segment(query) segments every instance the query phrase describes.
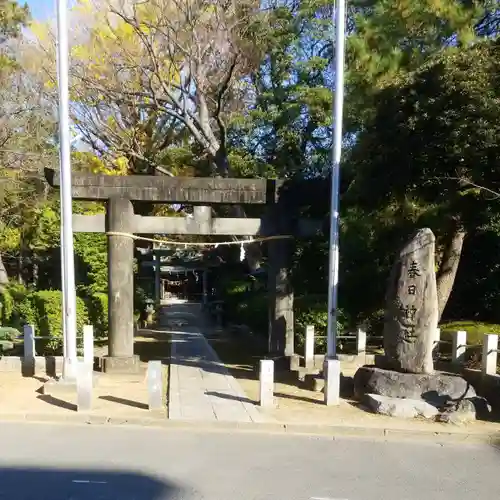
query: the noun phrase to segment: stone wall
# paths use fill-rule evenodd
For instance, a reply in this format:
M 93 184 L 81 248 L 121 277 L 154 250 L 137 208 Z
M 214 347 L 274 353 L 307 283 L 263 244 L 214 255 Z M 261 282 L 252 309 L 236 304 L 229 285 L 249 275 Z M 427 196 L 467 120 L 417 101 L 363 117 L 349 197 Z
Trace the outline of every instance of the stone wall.
M 19 373 L 28 376 L 38 375 L 45 376 L 53 376 L 62 373 L 63 361 L 63 356 L 53 356 L 43 357 L 39 356 L 35 357 L 35 363 L 29 362 L 22 357 L 14 356 L 5 356 L 0 358 L 0 373 Z

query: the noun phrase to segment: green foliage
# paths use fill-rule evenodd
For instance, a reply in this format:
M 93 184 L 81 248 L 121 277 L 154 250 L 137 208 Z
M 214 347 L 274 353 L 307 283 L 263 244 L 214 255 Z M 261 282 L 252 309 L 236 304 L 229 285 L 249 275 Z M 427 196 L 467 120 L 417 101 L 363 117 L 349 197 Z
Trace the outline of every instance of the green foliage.
M 108 334 L 108 296 L 104 293 L 95 293 L 89 297 L 88 304 L 88 310 L 89 322 L 94 328 L 94 334 L 96 338 L 105 338 Z
M 266 336 L 268 329 L 269 313 L 268 298 L 266 292 L 262 292 L 236 294 L 232 295 L 232 300 L 224 303 L 226 313 L 226 319 L 232 323 L 247 325 L 254 332 L 259 335 Z
M 483 224 L 487 221 L 476 218 L 481 212 L 482 193 L 472 189 L 468 181 L 494 189 L 500 182 L 498 170 L 491 160 L 498 156 L 498 137 L 500 133 L 498 100 L 500 99 L 499 72 L 500 42 L 490 42 L 475 45 L 471 49 L 450 52 L 432 61 L 399 86 L 389 88 L 378 96 L 376 116 L 360 135 L 351 157 L 357 171 L 356 191 L 374 206 L 393 202 L 421 207 L 421 217 L 431 210 L 436 219 L 450 216 L 464 218 L 475 226 Z M 485 210 L 499 204 L 483 203 Z M 366 198 L 369 188 L 371 196 Z
M 0 309 L 1 324 L 4 325 L 11 319 L 14 309 L 14 300 L 8 288 L 4 288 L 0 289 L 0 303 L 1 311 Z
M 29 13 L 28 5 L 20 6 L 18 2 L 14 0 L 0 0 L 0 42 L 3 37 L 17 37 L 20 33 L 22 25 L 27 21 Z
M 108 285 L 107 250 L 106 235 L 87 233 L 80 233 L 75 236 L 75 252 L 79 259 L 77 268 L 78 270 L 78 286 L 80 291 L 90 294 L 107 291 Z
M 369 0 L 354 3 L 353 14 L 354 29 L 348 40 L 348 99 L 347 116 L 359 127 L 370 115 L 372 110 L 371 99 L 382 89 L 395 84 L 407 75 L 421 67 L 430 58 L 454 46 L 466 47 L 478 38 L 474 28 L 484 15 L 486 8 L 476 1 L 438 0 Z
M 450 319 L 459 318 L 470 318 L 476 321 L 480 320 L 487 323 L 495 324 L 500 323 L 500 262 L 498 258 L 499 232 L 495 230 L 485 231 L 479 229 L 469 233 L 465 241 L 457 277 L 445 315 Z
M 15 283 L 10 283 L 7 289 L 13 300 L 13 310 L 8 324 L 20 330 L 24 324 L 30 324 L 37 325 L 37 317 L 30 297 L 31 291 L 21 284 Z
M 27 6 L 21 7 L 16 0 L 0 0 L 0 50 L 0 74 L 4 73 L 17 68 L 16 62 L 9 50 L 3 50 L 2 45 L 9 40 L 19 37 L 22 28 L 28 19 L 29 11 Z
M 28 243 L 29 248 L 33 251 L 38 252 L 46 251 L 52 248 L 59 246 L 60 238 L 60 210 L 59 203 L 49 201 L 38 206 L 33 209 L 31 215 L 31 219 L 25 233 L 25 238 Z
M 295 322 L 294 328 L 296 349 L 303 350 L 305 339 L 305 332 L 306 326 L 311 325 L 315 328 L 316 347 L 320 349 L 318 352 L 326 350 L 326 340 L 328 321 L 328 310 L 327 303 L 324 296 L 320 297 L 307 296 L 307 297 L 298 298 L 295 302 L 295 312 L 294 316 Z M 345 334 L 345 330 L 348 325 L 348 319 L 343 311 L 339 310 L 337 321 L 337 331 L 339 335 Z
M 58 350 L 62 344 L 62 292 L 57 290 L 30 291 L 21 285 L 12 283 L 7 288 L 8 294 L 4 294 L 12 300 L 13 308 L 8 323 L 16 331 L 22 330 L 23 324 L 31 324 L 35 326 L 37 336 L 48 337 L 40 343 L 50 351 Z M 105 293 L 96 293 L 88 298 L 87 303 L 81 298 L 77 296 L 77 330 L 80 335 L 85 324 L 93 324 L 96 338 L 106 337 L 108 332 L 108 299 Z
M 380 328 L 387 274 L 396 251 L 416 226 L 430 226 L 438 237 L 438 251 L 454 224 L 466 228 L 466 265 L 459 268 L 457 293 L 451 296 L 452 317 L 470 317 L 498 323 L 500 268 L 496 258 L 500 232 L 500 204 L 477 185 L 500 192 L 500 145 L 499 42 L 492 41 L 500 26 L 497 0 L 354 0 L 349 3 L 345 154 L 341 179 L 341 227 L 340 286 L 341 330 L 364 321 L 373 331 Z M 77 123 L 104 151 L 74 152 L 72 157 L 75 170 L 98 173 L 151 173 L 157 165 L 179 176 L 213 175 L 218 142 L 227 158 L 232 176 L 305 179 L 314 187 L 306 196 L 300 188 L 293 194 L 292 215 L 326 220 L 329 209 L 329 177 L 323 174 L 330 165 L 332 81 L 331 0 L 271 0 L 266 3 L 266 27 L 245 26 L 245 34 L 238 43 L 252 42 L 252 57 L 241 54 L 230 88 L 223 95 L 220 118 L 225 130 L 196 133 L 165 106 L 153 107 L 154 95 L 123 105 L 122 82 L 113 88 L 114 67 L 134 46 L 121 23 L 116 46 L 104 33 L 100 20 L 88 30 L 99 43 L 106 42 L 104 57 L 84 43 L 85 54 L 74 52 L 87 82 L 96 69 L 99 87 L 104 73 L 110 91 L 98 96 L 75 76 L 74 85 L 84 91 L 83 106 L 90 112 L 105 109 L 103 121 Z M 4 153 L 0 154 L 1 175 L 11 178 L 13 188 L 1 194 L 0 252 L 4 252 L 9 274 L 21 255 L 22 276 L 30 286 L 42 290 L 60 288 L 59 235 L 60 228 L 58 192 L 48 194 L 29 179 L 43 157 L 44 166 L 54 155 L 54 147 L 46 145 L 55 128 L 51 119 L 37 117 L 22 95 L 16 94 L 21 106 L 13 104 L 12 94 L 1 94 L 0 121 L 17 106 L 29 115 L 26 123 L 14 122 L 0 140 L 28 129 L 21 139 L 3 148 L 31 152 L 21 161 L 28 178 L 19 178 L 17 155 L 7 169 Z M 319 336 L 325 331 L 328 252 L 328 235 L 322 231 L 317 237 L 297 241 L 293 262 L 293 284 L 297 298 L 295 320 L 299 346 L 305 324 L 314 324 Z M 97 336 L 107 335 L 107 252 L 105 235 L 79 233 L 75 235 L 75 257 L 78 294 L 85 298 Z M 9 286 L 0 295 L 2 323 L 20 327 L 23 322 L 44 323 L 43 329 L 56 337 L 60 334 L 60 299 L 51 292 L 37 292 Z M 222 287 L 229 320 L 245 323 L 264 336 L 268 327 L 268 300 L 264 291 L 248 292 L 248 281 L 235 280 Z M 0 0 L 0 71 L 35 85 L 34 75 L 24 79 L 20 62 L 8 50 L 7 38 L 19 35 L 27 13 L 15 1 Z M 134 315 L 141 315 L 152 293 L 136 285 Z M 221 83 L 214 73 L 205 101 L 209 103 L 210 124 L 217 124 L 212 98 Z M 75 213 L 102 213 L 103 205 L 74 202 Z M 29 123 L 46 132 L 35 141 Z M 247 216 L 260 216 L 259 207 L 247 207 Z M 485 35 L 493 38 L 487 43 L 476 43 Z M 138 69 L 143 64 L 143 53 L 139 50 Z M 23 184 L 22 200 L 16 186 Z
M 18 324 L 30 324 L 37 325 L 37 316 L 36 311 L 29 295 L 23 299 L 15 309 L 15 316 L 18 321 Z
M 34 316 L 33 324 L 35 324 L 37 336 L 47 337 L 46 343 L 46 347 L 52 350 L 56 350 L 62 346 L 63 335 L 62 332 L 62 292 L 57 290 L 45 290 L 34 292 L 28 295 L 27 299 L 31 306 L 28 312 Z M 84 325 L 88 324 L 88 317 L 85 303 L 81 298 L 77 297 L 77 331 L 81 334 Z
M 13 341 L 20 337 L 21 336 L 21 332 L 15 328 L 2 326 L 1 328 L 0 326 L 0 340 L 3 341 Z
M 249 284 L 248 280 L 235 280 L 230 282 L 225 290 L 225 293 L 229 296 L 238 295 L 246 292 L 249 286 Z
M 107 291 L 108 285 L 107 250 L 107 241 L 106 236 L 102 234 L 86 233 L 79 233 L 75 235 L 75 242 L 74 246 L 77 259 L 77 279 L 79 291 L 85 294 L 92 295 L 96 293 L 102 293 Z M 96 214 L 104 212 L 104 207 L 96 203 L 79 203 L 74 206 L 74 212 L 81 214 Z
M 441 324 L 440 326 L 441 330 L 441 339 L 447 341 L 451 341 L 451 336 L 452 332 L 461 330 L 467 332 L 467 345 L 481 345 L 483 341 L 483 336 L 486 334 L 500 334 L 500 325 L 473 321 L 454 321 Z
M 247 177 L 286 177 L 323 167 L 328 157 L 328 143 L 325 139 L 325 128 L 331 124 L 331 106 L 332 98 L 329 81 L 329 56 L 328 45 L 324 40 L 330 40 L 330 24 L 328 12 L 328 3 L 323 0 L 308 0 L 300 2 L 275 1 L 270 3 L 268 11 L 268 31 L 259 42 L 267 49 L 259 68 L 250 76 L 255 102 L 249 109 L 238 115 L 231 115 L 228 142 L 231 164 L 239 175 Z
M 263 290 L 253 291 L 249 291 L 250 283 L 249 279 L 239 278 L 221 280 L 219 289 L 224 306 L 224 310 L 225 320 L 230 323 L 247 325 L 254 333 L 263 336 L 267 335 L 269 318 L 267 293 Z
M 500 171 L 496 159 L 500 154 L 500 147 L 497 139 L 500 135 L 500 84 L 500 41 L 487 41 L 465 48 L 450 48 L 422 65 L 419 70 L 389 86 L 376 95 L 374 118 L 367 121 L 347 159 L 348 170 L 355 173 L 355 177 L 343 200 L 343 248 L 341 266 L 346 274 L 341 282 L 352 303 L 357 303 L 360 311 L 369 314 L 382 307 L 385 282 L 395 252 L 417 227 L 430 227 L 437 236 L 437 263 L 440 264 L 441 250 L 455 231 L 460 230 L 475 237 L 482 231 L 495 231 L 499 235 L 500 205 L 484 187 L 494 191 L 500 191 Z M 469 271 L 459 267 L 459 275 Z
M 30 218 L 25 221 L 24 241 L 37 259 L 40 271 L 41 286 L 60 287 L 58 280 L 51 279 L 43 281 L 42 276 L 52 276 L 55 272 L 59 273 L 59 263 L 53 257 L 59 253 L 60 237 L 60 213 L 59 200 L 52 199 L 35 207 L 30 213 Z M 105 235 L 89 233 L 77 233 L 74 238 L 77 290 L 83 294 L 91 294 L 95 292 L 103 292 L 107 290 L 107 244 Z M 96 203 L 75 203 L 73 209 L 75 213 L 88 214 L 103 213 L 104 207 Z

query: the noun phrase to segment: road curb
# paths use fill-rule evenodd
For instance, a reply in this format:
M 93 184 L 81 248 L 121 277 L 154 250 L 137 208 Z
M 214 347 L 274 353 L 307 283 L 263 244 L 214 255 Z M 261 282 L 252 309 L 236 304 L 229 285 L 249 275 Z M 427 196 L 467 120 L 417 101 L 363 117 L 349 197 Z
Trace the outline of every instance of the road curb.
M 255 423 L 167 420 L 166 413 L 160 412 L 147 417 L 127 416 L 111 416 L 91 414 L 73 414 L 57 415 L 45 413 L 8 413 L 0 414 L 0 422 L 59 423 L 58 424 L 128 426 L 200 431 L 253 433 L 270 434 L 316 436 L 335 438 L 353 438 L 372 439 L 389 441 L 424 441 L 439 444 L 453 443 L 458 444 L 481 444 L 498 445 L 500 441 L 500 432 L 475 433 L 455 431 L 439 431 L 418 429 L 412 430 L 384 427 L 369 427 L 342 425 L 321 425 L 286 423 Z

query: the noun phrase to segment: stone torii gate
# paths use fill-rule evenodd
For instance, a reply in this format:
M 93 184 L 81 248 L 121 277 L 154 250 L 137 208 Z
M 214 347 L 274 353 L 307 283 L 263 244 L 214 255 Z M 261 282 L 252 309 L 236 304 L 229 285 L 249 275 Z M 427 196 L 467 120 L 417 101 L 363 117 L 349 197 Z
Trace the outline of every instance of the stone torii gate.
M 126 372 L 136 370 L 138 365 L 134 352 L 134 306 L 133 273 L 134 239 L 126 235 L 154 234 L 199 235 L 271 236 L 281 235 L 309 236 L 319 231 L 318 222 L 298 219 L 295 228 L 279 197 L 283 182 L 278 180 L 252 179 L 193 178 L 153 176 L 114 176 L 74 173 L 72 177 L 72 199 L 106 202 L 106 214 L 86 215 L 73 214 L 73 228 L 75 232 L 89 232 L 106 233 L 108 237 L 108 307 L 109 321 L 108 356 L 103 359 L 103 370 L 109 372 Z M 269 307 L 269 352 L 278 355 L 290 356 L 294 353 L 293 292 L 290 281 L 289 260 L 291 247 L 289 239 L 269 240 L 269 291 L 271 295 Z M 165 204 L 181 203 L 194 205 L 193 217 L 176 217 L 142 216 L 134 214 L 133 202 Z M 266 205 L 265 215 L 261 218 L 212 218 L 212 204 L 226 205 L 231 204 L 255 204 Z M 60 188 L 59 173 L 51 169 L 45 169 L 45 176 L 50 186 Z

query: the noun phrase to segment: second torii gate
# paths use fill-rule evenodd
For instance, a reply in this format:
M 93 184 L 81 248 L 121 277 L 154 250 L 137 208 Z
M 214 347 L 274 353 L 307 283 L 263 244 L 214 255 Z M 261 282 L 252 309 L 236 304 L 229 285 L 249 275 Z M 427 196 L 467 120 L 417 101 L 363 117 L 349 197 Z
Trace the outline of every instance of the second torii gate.
M 134 240 L 128 235 L 141 234 L 267 236 L 285 235 L 306 236 L 316 233 L 319 228 L 316 222 L 308 220 L 298 220 L 295 228 L 280 199 L 281 181 L 258 179 L 191 178 L 148 176 L 112 176 L 75 173 L 72 180 L 72 199 L 92 201 L 106 201 L 106 214 L 86 215 L 73 214 L 73 227 L 75 232 L 91 232 L 106 233 L 108 237 L 109 356 L 103 359 L 104 371 L 123 372 L 135 370 L 138 365 L 134 352 L 134 311 L 133 270 Z M 289 356 L 294 354 L 293 293 L 290 281 L 289 262 L 290 240 L 277 239 L 269 241 L 269 292 L 274 296 L 269 303 L 269 351 L 275 354 Z M 194 205 L 193 217 L 176 217 L 142 216 L 134 214 L 133 202 L 160 203 L 170 204 L 183 203 Z M 212 218 L 211 204 L 256 204 L 267 205 L 265 216 L 261 218 Z M 50 186 L 60 188 L 59 173 L 47 168 L 45 174 Z

